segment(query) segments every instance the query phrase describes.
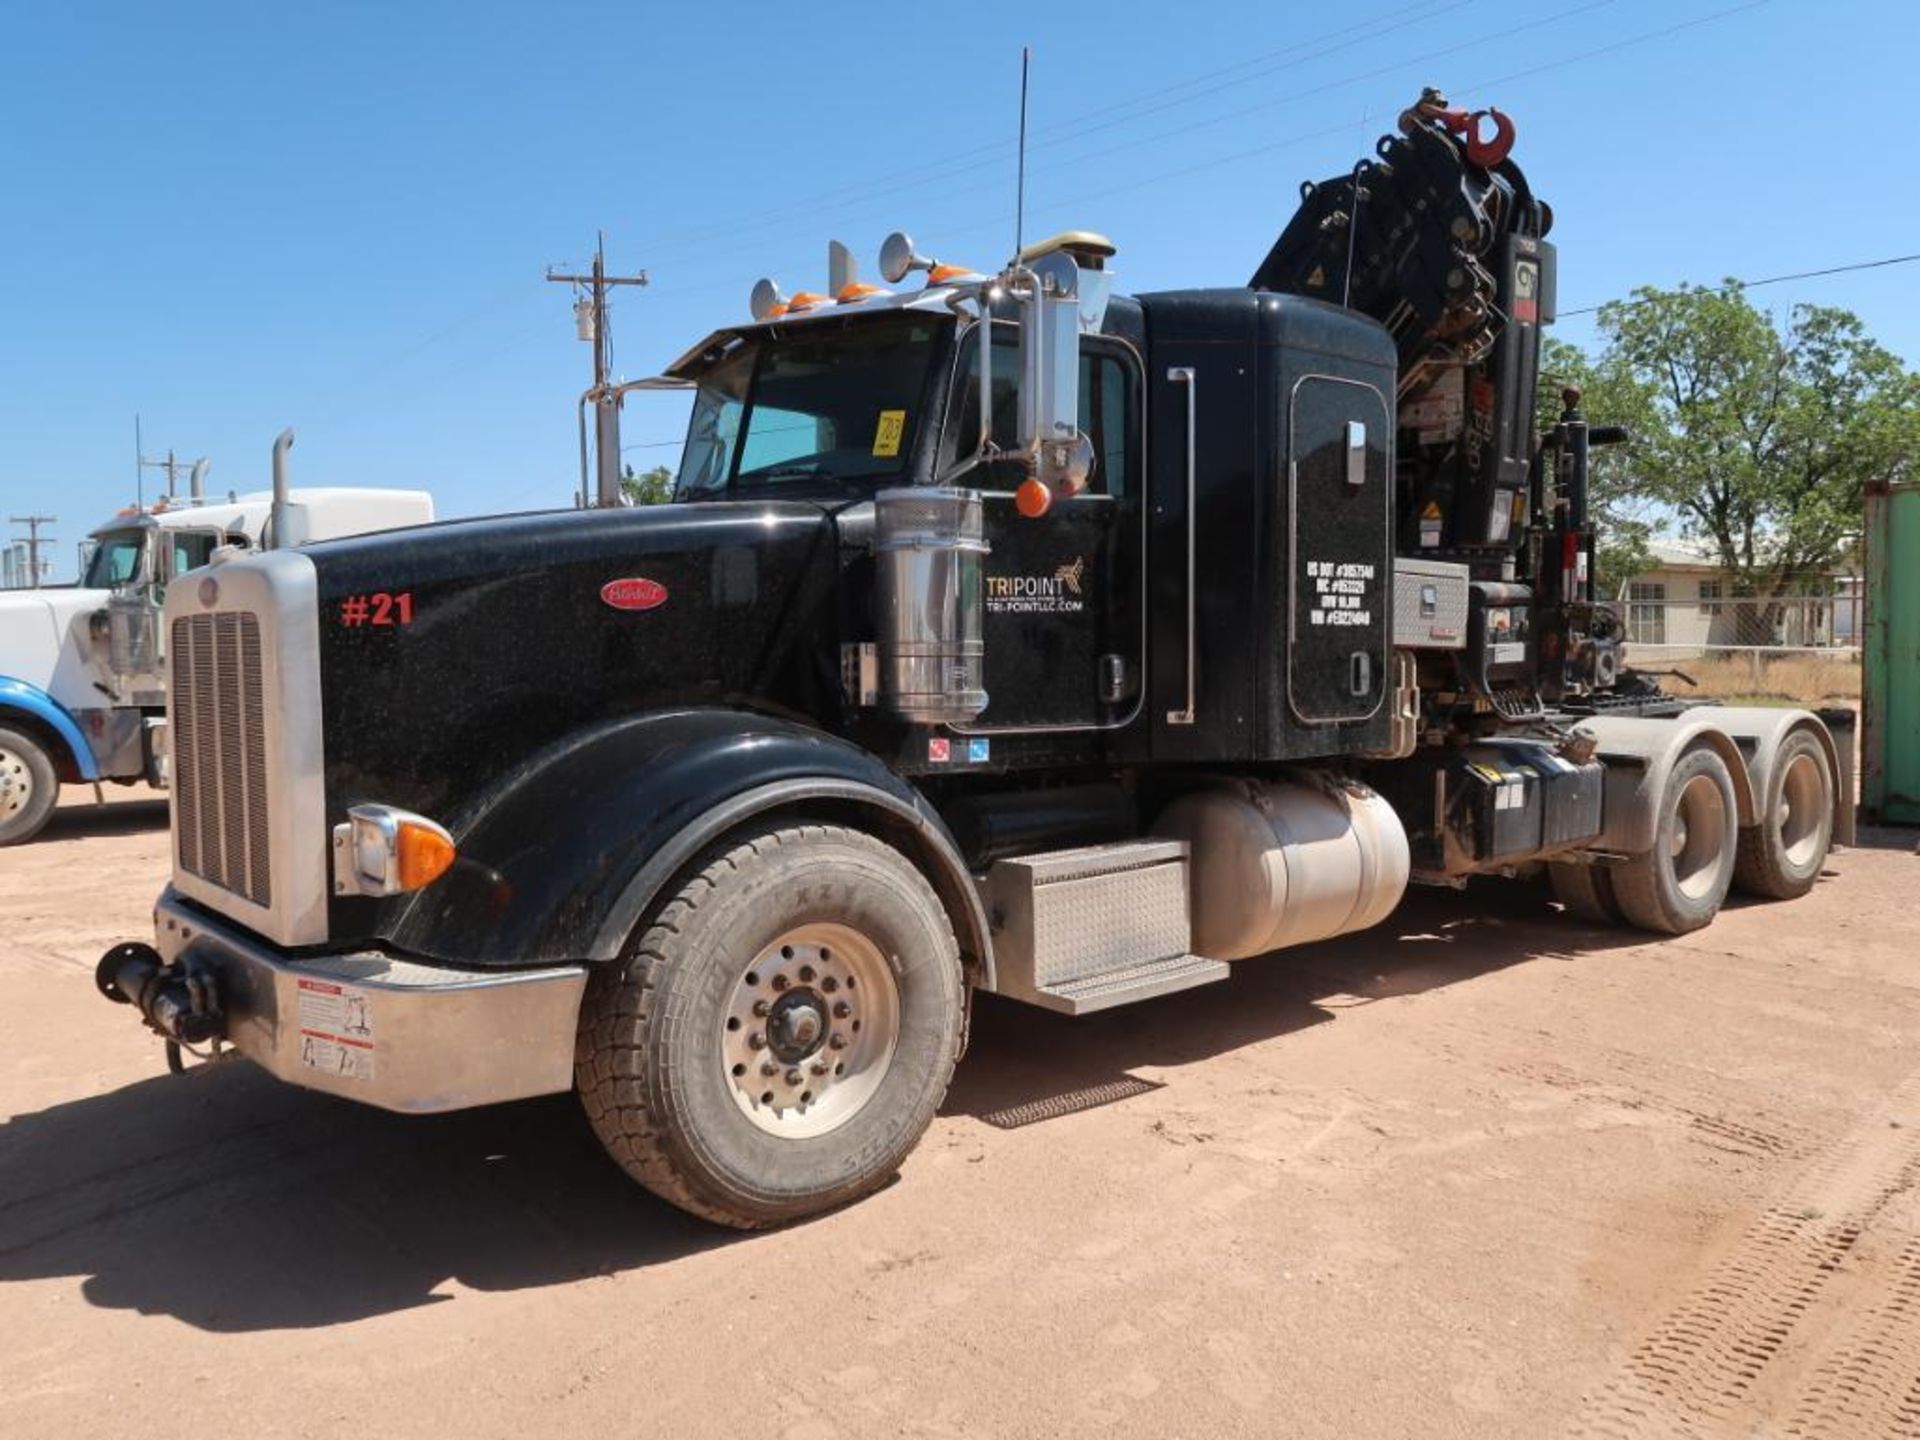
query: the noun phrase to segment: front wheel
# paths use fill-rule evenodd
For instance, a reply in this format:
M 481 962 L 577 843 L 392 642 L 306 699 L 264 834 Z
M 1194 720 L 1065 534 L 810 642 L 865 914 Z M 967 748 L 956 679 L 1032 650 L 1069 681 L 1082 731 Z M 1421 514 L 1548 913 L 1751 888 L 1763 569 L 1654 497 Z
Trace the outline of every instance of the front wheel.
M 655 911 L 622 961 L 595 974 L 583 1009 L 576 1079 L 589 1120 L 611 1155 L 632 1177 L 675 1205 L 722 1225 L 762 1229 L 843 1205 L 885 1184 L 928 1127 L 951 1079 L 961 1033 L 963 994 L 957 946 L 945 913 L 923 875 L 898 852 L 869 835 L 835 826 L 793 824 L 729 840 Z
M 36 738 L 15 728 L 0 726 L 0 846 L 24 843 L 38 834 L 51 816 L 58 800 L 58 775 L 52 759 Z

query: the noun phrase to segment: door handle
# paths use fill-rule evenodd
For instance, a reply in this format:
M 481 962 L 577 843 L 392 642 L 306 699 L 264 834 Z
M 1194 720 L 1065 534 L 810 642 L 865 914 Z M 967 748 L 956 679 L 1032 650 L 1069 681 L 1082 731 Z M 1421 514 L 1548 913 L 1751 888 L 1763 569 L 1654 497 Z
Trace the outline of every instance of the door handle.
M 1166 374 L 1169 382 L 1184 385 L 1186 393 L 1186 570 L 1187 580 L 1185 648 L 1185 704 L 1182 709 L 1167 712 L 1166 724 L 1186 726 L 1196 723 L 1196 672 L 1197 652 L 1196 629 L 1196 537 L 1197 525 L 1196 502 L 1196 447 L 1197 381 L 1193 367 L 1171 367 Z

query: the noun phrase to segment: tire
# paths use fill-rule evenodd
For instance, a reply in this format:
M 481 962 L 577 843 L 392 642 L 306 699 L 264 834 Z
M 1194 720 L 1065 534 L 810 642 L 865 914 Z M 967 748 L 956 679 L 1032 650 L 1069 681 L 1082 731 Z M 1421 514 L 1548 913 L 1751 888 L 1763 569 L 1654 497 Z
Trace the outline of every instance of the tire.
M 1758 810 L 1761 822 L 1740 831 L 1733 883 L 1745 893 L 1768 899 L 1794 899 L 1810 891 L 1824 866 L 1831 845 L 1834 805 L 1834 781 L 1826 750 L 1812 732 L 1802 729 L 1791 732 L 1782 744 Z
M 1737 833 L 1737 805 L 1732 779 L 1724 760 L 1712 749 L 1698 748 L 1683 754 L 1669 773 L 1659 803 L 1653 850 L 1612 868 L 1610 879 L 1622 914 L 1630 924 L 1653 932 L 1676 935 L 1702 928 L 1716 916 L 1732 880 Z
M 575 1073 L 588 1120 L 611 1155 L 631 1177 L 670 1203 L 716 1223 L 745 1230 L 778 1225 L 842 1206 L 886 1184 L 929 1125 L 950 1082 L 962 1036 L 963 992 L 958 947 L 945 911 L 922 874 L 898 852 L 867 834 L 835 826 L 794 824 L 734 837 L 715 850 L 641 926 L 623 959 L 594 973 L 583 1009 Z
M 59 781 L 54 763 L 41 742 L 34 736 L 13 728 L 0 726 L 0 846 L 25 843 L 35 837 L 48 821 L 58 801 Z
M 1549 862 L 1547 868 L 1554 896 L 1571 916 L 1592 924 L 1619 925 L 1623 918 L 1614 895 L 1610 875 L 1604 866 L 1566 862 Z

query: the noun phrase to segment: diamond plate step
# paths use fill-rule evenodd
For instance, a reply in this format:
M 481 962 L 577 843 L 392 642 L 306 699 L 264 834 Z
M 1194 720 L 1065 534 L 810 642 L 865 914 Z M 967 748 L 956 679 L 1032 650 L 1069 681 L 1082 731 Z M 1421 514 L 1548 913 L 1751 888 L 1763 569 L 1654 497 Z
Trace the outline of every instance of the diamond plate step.
M 1230 968 L 1228 963 L 1187 954 L 1148 961 L 1038 989 L 1029 998 L 1031 1003 L 1066 1014 L 1080 1015 L 1182 991 L 1227 978 Z
M 1178 991 L 1226 977 L 1226 964 L 1190 955 L 1188 852 L 1184 842 L 1151 838 L 1012 858 L 994 863 L 981 884 L 993 931 L 998 992 L 1065 1014 L 1082 1014 Z

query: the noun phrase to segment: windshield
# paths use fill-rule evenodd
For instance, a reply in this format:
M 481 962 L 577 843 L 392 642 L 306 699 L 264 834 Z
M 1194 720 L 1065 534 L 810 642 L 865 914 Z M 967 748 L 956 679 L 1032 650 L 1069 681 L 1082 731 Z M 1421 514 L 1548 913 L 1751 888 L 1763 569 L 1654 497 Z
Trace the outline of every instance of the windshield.
M 84 588 L 113 589 L 130 583 L 139 569 L 145 533 L 142 529 L 122 531 L 101 535 L 89 559 L 85 576 L 82 583 Z
M 809 325 L 790 335 L 758 337 L 738 348 L 701 380 L 675 491 L 675 500 L 715 499 L 732 494 L 788 489 L 795 494 L 818 493 L 823 481 L 834 493 L 851 493 L 855 482 L 897 475 L 908 462 L 936 348 L 934 342 L 945 321 L 927 316 L 902 315 L 838 325 Z

